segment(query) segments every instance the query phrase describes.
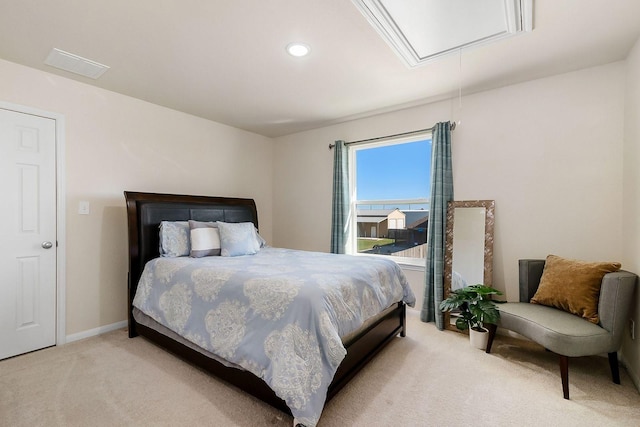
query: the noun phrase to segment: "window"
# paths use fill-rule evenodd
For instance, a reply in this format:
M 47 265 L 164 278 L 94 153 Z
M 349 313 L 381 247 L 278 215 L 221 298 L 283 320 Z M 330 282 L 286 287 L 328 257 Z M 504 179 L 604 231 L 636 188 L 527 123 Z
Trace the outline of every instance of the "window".
M 361 253 L 391 256 L 398 262 L 422 265 L 426 254 L 426 242 L 430 192 L 431 168 L 431 134 L 422 134 L 409 138 L 397 139 L 374 143 L 351 146 L 350 154 L 350 181 L 352 186 L 351 223 L 350 253 Z

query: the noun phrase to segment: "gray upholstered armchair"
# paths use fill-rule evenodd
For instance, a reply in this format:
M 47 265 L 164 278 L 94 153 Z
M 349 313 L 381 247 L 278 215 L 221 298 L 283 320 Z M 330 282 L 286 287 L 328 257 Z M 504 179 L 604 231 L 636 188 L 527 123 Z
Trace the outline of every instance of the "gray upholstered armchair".
M 637 276 L 627 271 L 620 271 L 606 274 L 602 281 L 598 306 L 599 324 L 592 323 L 580 317 L 555 308 L 529 302 L 538 288 L 546 260 L 519 260 L 519 268 L 520 302 L 498 304 L 501 315 L 498 325 L 488 325 L 490 332 L 486 353 L 490 353 L 492 344 L 498 327 L 507 329 L 522 335 L 543 346 L 548 350 L 559 355 L 560 368 L 564 398 L 569 400 L 568 369 L 568 357 L 595 355 L 607 353 L 614 383 L 620 384 L 617 352 L 621 345 L 623 331 L 628 317 Z

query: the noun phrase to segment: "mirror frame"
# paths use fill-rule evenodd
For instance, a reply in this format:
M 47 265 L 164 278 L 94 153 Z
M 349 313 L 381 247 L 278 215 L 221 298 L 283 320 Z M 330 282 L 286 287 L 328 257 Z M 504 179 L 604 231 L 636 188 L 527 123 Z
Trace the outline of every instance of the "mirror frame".
M 494 236 L 495 214 L 495 200 L 471 200 L 469 201 L 449 201 L 447 206 L 444 267 L 444 286 L 443 299 L 445 299 L 451 294 L 452 273 L 453 251 L 454 235 L 453 237 L 454 225 L 454 213 L 456 208 L 466 208 L 485 207 L 485 213 L 484 257 L 484 284 L 488 286 L 492 286 L 493 280 L 493 248 Z M 444 312 L 444 325 L 445 329 L 462 332 L 450 323 L 450 312 Z

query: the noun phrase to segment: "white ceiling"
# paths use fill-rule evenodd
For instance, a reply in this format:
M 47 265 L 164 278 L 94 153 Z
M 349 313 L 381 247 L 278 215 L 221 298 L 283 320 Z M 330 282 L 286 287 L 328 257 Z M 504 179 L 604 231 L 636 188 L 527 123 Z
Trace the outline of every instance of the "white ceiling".
M 412 69 L 406 67 L 350 0 L 0 0 L 0 58 L 49 72 L 267 136 L 280 136 L 382 112 L 457 96 L 459 84 L 465 94 L 624 59 L 640 36 L 640 0 L 535 0 L 534 5 L 534 31 L 466 50 L 461 55 L 450 55 Z M 55 69 L 43 63 L 53 47 L 76 54 L 111 67 L 100 79 L 95 80 Z M 312 51 L 307 58 L 293 58 L 284 51 L 290 41 L 301 41 L 311 45 Z

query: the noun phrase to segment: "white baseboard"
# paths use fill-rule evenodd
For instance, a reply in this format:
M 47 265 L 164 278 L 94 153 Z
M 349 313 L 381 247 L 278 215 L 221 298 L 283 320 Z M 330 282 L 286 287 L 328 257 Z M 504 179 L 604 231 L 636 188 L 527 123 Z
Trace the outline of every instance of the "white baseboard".
M 92 337 L 126 327 L 128 322 L 126 320 L 124 321 L 118 322 L 111 324 L 69 335 L 66 336 L 66 343 L 68 343 L 86 338 Z

